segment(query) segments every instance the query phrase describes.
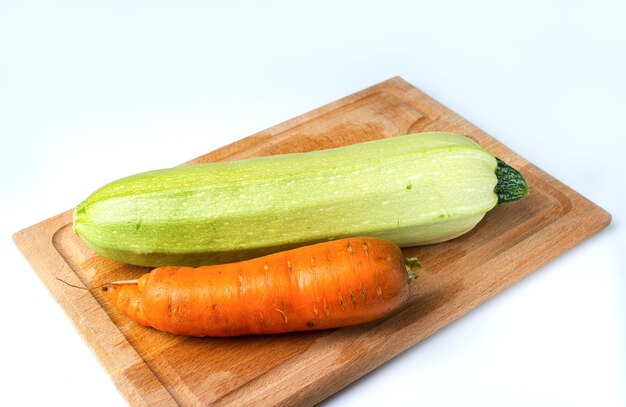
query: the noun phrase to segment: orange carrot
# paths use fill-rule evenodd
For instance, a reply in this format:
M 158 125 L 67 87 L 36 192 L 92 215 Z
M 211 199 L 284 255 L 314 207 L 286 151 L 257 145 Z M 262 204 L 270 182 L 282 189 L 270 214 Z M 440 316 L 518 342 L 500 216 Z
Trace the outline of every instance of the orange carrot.
M 199 267 L 159 267 L 135 280 L 112 283 L 108 291 L 120 312 L 140 324 L 175 334 L 195 336 L 230 336 L 250 334 L 265 334 L 331 328 L 368 322 L 382 317 L 397 309 L 408 297 L 410 277 L 418 265 L 416 259 L 409 259 L 405 262 L 399 249 L 394 243 L 376 238 L 356 237 L 316 244 L 236 263 Z

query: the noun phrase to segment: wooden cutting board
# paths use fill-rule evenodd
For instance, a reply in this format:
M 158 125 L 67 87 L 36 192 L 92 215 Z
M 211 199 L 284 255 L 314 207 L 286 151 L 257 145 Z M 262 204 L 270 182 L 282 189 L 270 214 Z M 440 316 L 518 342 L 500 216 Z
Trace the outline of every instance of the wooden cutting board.
M 177 337 L 138 326 L 113 311 L 101 292 L 76 289 L 61 283 L 56 277 L 80 286 L 93 287 L 109 281 L 133 278 L 149 269 L 114 262 L 96 255 L 73 234 L 71 210 L 16 233 L 13 239 L 42 280 L 73 321 L 80 334 L 93 350 L 125 398 L 133 405 L 310 405 L 319 402 L 453 321 L 607 225 L 611 218 L 608 213 L 527 161 L 473 125 L 430 98 L 400 78 L 396 77 L 190 161 L 196 163 L 330 148 L 364 141 L 422 131 L 453 131 L 465 134 L 522 172 L 531 187 L 531 194 L 521 201 L 493 209 L 470 233 L 446 243 L 405 249 L 405 255 L 417 255 L 423 266 L 417 279 L 412 282 L 410 300 L 401 311 L 386 319 L 360 326 L 317 332 L 231 338 L 191 338 Z

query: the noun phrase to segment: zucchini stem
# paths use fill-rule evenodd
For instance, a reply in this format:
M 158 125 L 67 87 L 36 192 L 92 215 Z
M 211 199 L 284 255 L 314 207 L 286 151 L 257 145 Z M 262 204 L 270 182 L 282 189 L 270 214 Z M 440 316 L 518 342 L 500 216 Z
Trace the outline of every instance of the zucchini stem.
M 519 172 L 498 158 L 496 156 L 497 164 L 496 172 L 497 184 L 494 190 L 498 197 L 498 201 L 497 205 L 500 205 L 520 199 L 529 193 L 529 187 L 524 178 Z

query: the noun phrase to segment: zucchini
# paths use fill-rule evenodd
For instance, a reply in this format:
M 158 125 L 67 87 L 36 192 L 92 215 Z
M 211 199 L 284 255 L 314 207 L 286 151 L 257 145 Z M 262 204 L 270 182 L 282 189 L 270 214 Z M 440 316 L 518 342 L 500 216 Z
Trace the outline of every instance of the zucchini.
M 455 133 L 435 132 L 413 134 L 318 151 L 185 166 L 147 172 L 120 179 L 102 187 L 75 208 L 73 225 L 76 233 L 97 253 L 117 261 L 144 266 L 180 265 L 206 265 L 242 260 L 307 244 L 350 236 L 363 235 L 388 239 L 403 247 L 441 242 L 468 233 L 496 204 L 517 200 L 528 193 L 528 187 L 520 174 L 469 139 Z

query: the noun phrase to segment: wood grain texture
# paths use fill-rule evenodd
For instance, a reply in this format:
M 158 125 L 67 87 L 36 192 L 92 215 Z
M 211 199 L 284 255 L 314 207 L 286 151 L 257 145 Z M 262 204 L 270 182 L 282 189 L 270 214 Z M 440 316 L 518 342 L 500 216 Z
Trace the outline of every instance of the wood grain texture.
M 71 210 L 16 233 L 13 239 L 44 283 L 71 318 L 80 334 L 93 350 L 121 392 L 131 405 L 312 405 L 324 399 L 461 316 L 607 225 L 611 219 L 608 213 L 527 161 L 482 131 L 401 79 L 396 77 L 190 161 L 196 163 L 322 149 L 421 131 L 455 131 L 466 135 L 522 172 L 531 186 L 531 194 L 521 201 L 493 209 L 470 233 L 446 243 L 405 249 L 405 254 L 419 257 L 423 266 L 417 279 L 411 283 L 410 301 L 400 311 L 385 319 L 364 325 L 325 331 L 266 336 L 230 338 L 191 338 L 177 337 L 136 325 L 113 310 L 102 292 L 75 289 L 59 282 L 56 278 L 92 288 L 108 281 L 134 278 L 149 269 L 117 263 L 95 255 L 71 230 Z

